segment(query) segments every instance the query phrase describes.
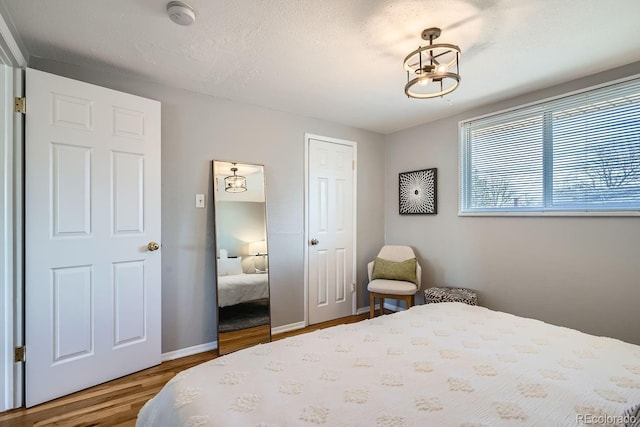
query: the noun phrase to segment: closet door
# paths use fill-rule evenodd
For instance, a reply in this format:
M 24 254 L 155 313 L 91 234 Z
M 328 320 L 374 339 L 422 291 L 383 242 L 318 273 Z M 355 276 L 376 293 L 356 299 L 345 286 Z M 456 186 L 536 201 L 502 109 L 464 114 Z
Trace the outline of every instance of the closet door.
M 354 142 L 307 136 L 308 162 L 307 168 L 308 178 L 307 201 L 308 223 L 308 323 L 314 324 L 355 314 L 355 233 L 356 227 L 355 220 L 356 194 L 355 177 L 356 151 Z

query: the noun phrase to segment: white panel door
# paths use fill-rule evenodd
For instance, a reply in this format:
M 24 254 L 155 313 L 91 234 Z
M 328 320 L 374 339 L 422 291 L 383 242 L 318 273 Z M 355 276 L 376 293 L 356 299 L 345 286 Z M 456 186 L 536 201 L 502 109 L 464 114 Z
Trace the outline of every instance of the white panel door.
M 149 241 L 160 242 L 160 102 L 150 100 L 27 68 L 26 79 L 27 113 L 25 119 L 25 200 L 26 374 L 26 403 L 29 407 L 160 363 L 160 329 L 161 257 L 159 251 L 149 251 Z
M 353 307 L 355 292 L 355 276 L 354 223 L 355 201 L 354 187 L 355 167 L 355 149 L 352 143 L 340 142 L 336 140 L 309 138 L 308 143 L 308 244 L 308 315 L 309 325 L 346 316 L 353 314 Z

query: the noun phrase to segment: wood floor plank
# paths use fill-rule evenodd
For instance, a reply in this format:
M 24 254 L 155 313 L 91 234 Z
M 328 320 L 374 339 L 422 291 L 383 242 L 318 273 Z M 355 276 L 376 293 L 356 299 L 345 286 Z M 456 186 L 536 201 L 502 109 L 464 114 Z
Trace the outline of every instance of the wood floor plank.
M 34 427 L 39 426 L 47 425 L 47 423 L 52 423 L 58 425 L 62 422 L 68 422 L 77 425 L 84 425 L 89 424 L 95 419 L 98 414 L 101 417 L 113 418 L 114 414 L 131 410 L 131 401 L 136 401 L 140 399 L 147 400 L 156 394 L 156 390 L 148 391 L 144 391 L 125 396 L 118 399 L 111 399 L 105 402 L 74 410 L 48 418 L 45 420 L 35 423 Z
M 237 331 L 233 331 L 221 333 L 218 334 L 218 344 L 219 354 L 221 355 L 236 351 L 245 348 L 263 343 L 269 342 L 270 336 L 270 325 L 267 324 Z
M 0 427 L 32 427 L 51 426 L 74 427 L 134 427 L 138 412 L 147 401 L 157 394 L 164 385 L 179 372 L 218 357 L 217 351 L 209 351 L 166 362 L 148 369 L 30 408 L 22 408 L 0 413 Z M 356 322 L 368 318 L 367 314 L 347 317 L 272 336 L 273 341 L 336 325 Z

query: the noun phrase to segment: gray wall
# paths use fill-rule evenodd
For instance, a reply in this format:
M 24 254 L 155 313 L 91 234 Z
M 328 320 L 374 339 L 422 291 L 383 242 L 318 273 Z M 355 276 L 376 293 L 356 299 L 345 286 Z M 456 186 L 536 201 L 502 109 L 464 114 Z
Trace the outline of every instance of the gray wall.
M 366 262 L 376 254 L 384 239 L 384 200 L 379 192 L 370 188 L 384 189 L 384 137 L 378 134 L 333 123 L 207 96 L 148 82 L 129 75 L 103 72 L 99 67 L 79 67 L 39 58 L 30 58 L 30 67 L 110 88 L 162 101 L 162 352 L 168 352 L 216 340 L 212 204 L 207 202 L 207 209 L 194 209 L 195 193 L 206 193 L 208 202 L 212 200 L 210 160 L 215 159 L 264 164 L 267 187 L 267 213 L 273 327 L 304 321 L 303 257 L 304 241 L 304 136 L 305 132 L 358 142 L 358 240 L 357 244 L 358 282 L 363 285 L 366 281 Z M 368 306 L 368 298 L 360 286 L 358 307 Z
M 386 136 L 296 115 L 223 100 L 140 80 L 123 74 L 106 73 L 96 68 L 78 67 L 32 57 L 30 67 L 162 101 L 162 161 L 163 353 L 216 340 L 212 211 L 210 159 L 233 160 L 265 164 L 266 172 L 273 327 L 302 321 L 304 309 L 303 268 L 303 160 L 305 132 L 358 141 L 358 307 L 367 307 L 366 263 L 375 256 L 385 239 L 387 243 L 410 244 L 416 249 L 424 269 L 423 288 L 433 283 L 477 288 L 482 305 L 640 344 L 640 311 L 635 306 L 640 299 L 640 218 L 486 218 L 457 216 L 458 182 L 458 121 L 640 72 L 640 63 L 479 109 L 461 115 Z M 398 216 L 398 173 L 428 167 L 438 167 L 438 216 Z M 194 193 L 207 193 L 207 209 L 194 209 Z
M 599 335 L 607 335 L 640 345 L 640 217 L 458 217 L 458 125 L 459 121 L 613 80 L 640 72 L 640 62 L 627 66 L 499 103 L 476 109 L 455 117 L 401 131 L 387 136 L 386 185 L 386 243 L 409 244 L 417 250 L 424 269 L 423 288 L 433 285 L 461 286 L 477 290 L 481 304 L 490 308 L 525 316 Z M 399 216 L 398 211 L 398 172 L 438 167 L 438 214 L 434 216 Z M 464 82 L 458 90 L 464 90 Z
M 216 201 L 215 215 L 216 219 L 218 239 L 218 249 L 226 249 L 229 256 L 244 256 L 248 255 L 248 243 L 252 241 L 259 241 L 265 239 L 265 203 L 256 202 Z

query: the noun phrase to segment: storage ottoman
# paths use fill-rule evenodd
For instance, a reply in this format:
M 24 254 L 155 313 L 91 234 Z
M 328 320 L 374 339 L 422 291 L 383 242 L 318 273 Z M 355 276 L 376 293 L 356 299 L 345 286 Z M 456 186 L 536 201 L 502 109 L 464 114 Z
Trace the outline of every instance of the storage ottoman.
M 432 287 L 424 290 L 425 303 L 454 302 L 461 302 L 470 305 L 477 305 L 477 294 L 472 290 L 463 288 L 441 287 Z

